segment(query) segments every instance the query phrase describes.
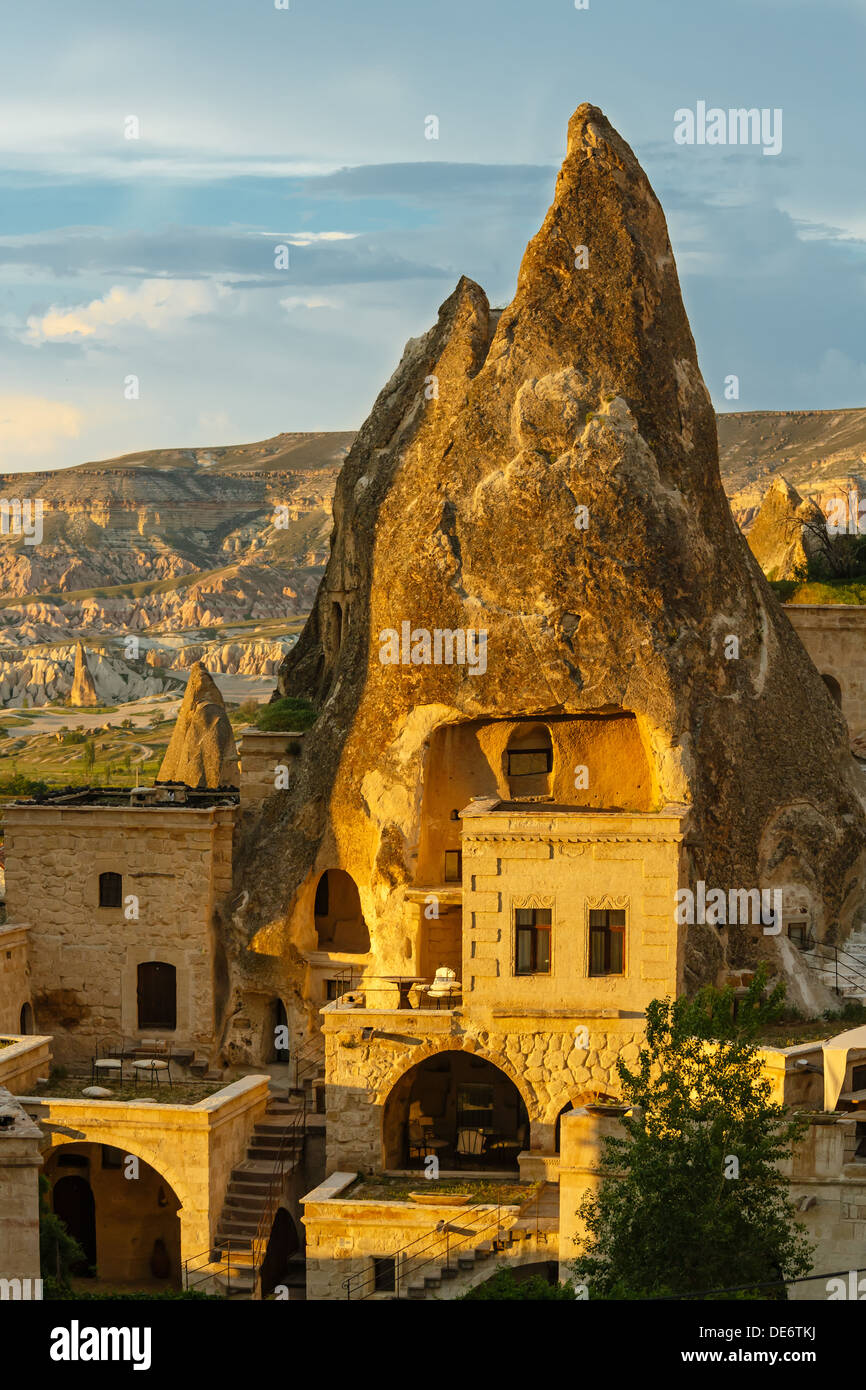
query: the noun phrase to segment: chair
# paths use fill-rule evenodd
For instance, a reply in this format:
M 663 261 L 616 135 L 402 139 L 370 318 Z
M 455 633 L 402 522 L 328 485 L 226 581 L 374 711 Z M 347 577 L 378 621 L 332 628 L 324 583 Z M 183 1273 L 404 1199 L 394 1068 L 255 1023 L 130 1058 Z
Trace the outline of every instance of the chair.
M 471 1128 L 461 1128 L 458 1132 L 457 1143 L 455 1152 L 458 1163 L 467 1158 L 478 1158 L 484 1156 L 486 1145 L 485 1137 L 479 1129 Z
M 427 1117 L 422 1117 L 415 1119 L 410 1119 L 408 1126 L 409 1159 L 416 1158 L 424 1159 L 430 1154 L 447 1147 L 447 1140 L 435 1137 L 433 1125 L 433 1120 Z
M 91 1061 L 91 1086 L 98 1080 L 110 1080 L 115 1078 L 122 1083 L 123 1079 L 122 1071 L 125 1049 L 123 1038 L 118 1035 L 110 1035 L 97 1040 L 96 1051 Z
M 150 1076 L 151 1090 L 154 1085 L 159 1089 L 162 1072 L 166 1073 L 170 1090 L 172 1083 L 170 1068 L 171 1056 L 171 1047 L 165 1040 L 155 1039 L 141 1039 L 141 1045 L 151 1050 L 152 1055 L 144 1058 L 138 1058 L 132 1061 L 132 1065 L 135 1081 L 135 1088 L 137 1092 L 139 1075 Z

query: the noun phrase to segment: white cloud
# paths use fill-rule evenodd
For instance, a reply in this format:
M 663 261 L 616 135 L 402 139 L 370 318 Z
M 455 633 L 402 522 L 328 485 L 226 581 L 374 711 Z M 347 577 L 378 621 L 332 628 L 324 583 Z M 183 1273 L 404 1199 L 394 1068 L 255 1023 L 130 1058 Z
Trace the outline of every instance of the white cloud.
M 149 279 L 132 290 L 116 285 L 102 297 L 87 304 L 66 308 L 53 306 L 45 315 L 28 317 L 26 338 L 33 342 L 109 337 L 114 329 L 127 324 L 141 324 L 155 332 L 163 331 L 183 320 L 212 312 L 220 299 L 232 292 L 224 285 L 200 280 Z
M 79 437 L 84 419 L 83 411 L 65 402 L 34 396 L 1 395 L 0 400 L 0 460 L 6 466 L 15 466 L 17 457 L 24 455 L 39 455 L 51 452 L 60 441 Z
M 321 297 L 287 296 L 279 301 L 281 306 L 289 312 L 294 309 L 301 308 L 312 310 L 324 308 L 337 309 L 341 307 L 336 301 Z

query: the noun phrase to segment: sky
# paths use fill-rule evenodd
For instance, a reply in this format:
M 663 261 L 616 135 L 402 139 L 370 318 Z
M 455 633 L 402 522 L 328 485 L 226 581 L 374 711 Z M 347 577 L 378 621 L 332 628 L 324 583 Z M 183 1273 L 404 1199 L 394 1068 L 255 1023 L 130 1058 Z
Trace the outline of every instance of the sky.
M 359 428 L 410 338 L 426 331 L 462 273 L 481 283 L 495 306 L 511 299 L 522 252 L 550 206 L 571 112 L 585 100 L 600 106 L 637 153 L 664 207 L 703 373 L 718 410 L 831 409 L 866 405 L 866 198 L 863 79 L 865 0 L 590 0 L 583 9 L 570 0 L 149 0 L 147 4 L 57 0 L 15 6 L 6 0 L 0 66 L 0 471 L 41 470 L 147 449 L 240 443 L 291 431 Z M 760 145 L 677 143 L 675 113 L 699 104 L 782 111 L 782 150 L 767 156 Z M 731 375 L 738 379 L 738 397 L 724 395 Z

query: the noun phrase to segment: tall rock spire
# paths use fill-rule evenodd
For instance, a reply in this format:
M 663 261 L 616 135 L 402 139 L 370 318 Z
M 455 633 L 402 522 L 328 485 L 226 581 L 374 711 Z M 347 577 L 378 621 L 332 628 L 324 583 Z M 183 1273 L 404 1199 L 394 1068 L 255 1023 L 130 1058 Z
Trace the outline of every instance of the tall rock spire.
M 191 668 L 185 693 L 178 716 L 157 780 L 182 782 L 193 788 L 211 788 L 239 785 L 239 772 L 236 746 L 232 728 L 219 689 L 201 662 L 196 662 Z
M 339 846 L 398 933 L 400 888 L 411 879 L 411 848 L 417 843 L 426 749 L 433 728 L 460 720 L 628 711 L 636 716 L 653 771 L 655 804 L 684 803 L 692 808 L 688 876 L 727 887 L 784 886 L 806 894 L 818 932 L 847 931 L 860 900 L 855 877 L 866 847 L 866 825 L 843 721 L 734 524 L 720 481 L 714 411 L 699 370 L 662 209 L 634 154 L 597 108 L 584 104 L 573 116 L 553 204 L 523 257 L 514 301 L 497 316 L 478 285 L 463 278 L 427 334 L 411 342 L 361 430 L 337 482 L 331 556 L 310 619 L 279 673 L 280 692 L 310 697 L 322 706 L 291 792 L 269 810 L 259 842 L 250 910 L 259 921 L 291 920 L 294 897 L 327 846 Z M 485 663 L 382 663 L 382 633 L 399 632 L 408 628 L 486 631 Z M 710 954 L 693 962 L 692 980 L 710 971 Z

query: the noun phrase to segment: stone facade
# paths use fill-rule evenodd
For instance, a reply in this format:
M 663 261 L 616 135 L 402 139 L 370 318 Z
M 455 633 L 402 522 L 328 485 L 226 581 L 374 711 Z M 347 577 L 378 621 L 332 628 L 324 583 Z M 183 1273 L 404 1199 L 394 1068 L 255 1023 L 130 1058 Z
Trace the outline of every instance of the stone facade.
M 41 1146 L 43 1142 L 42 1131 L 28 1117 L 24 1109 L 7 1090 L 0 1088 L 0 1110 L 14 1113 L 12 1126 L 0 1129 L 0 1203 L 2 1238 L 0 1242 L 0 1278 L 14 1280 L 38 1279 L 40 1275 L 38 1199 L 38 1176 L 42 1161 Z
M 172 1207 L 180 1216 L 180 1258 L 187 1261 L 207 1250 L 214 1239 L 231 1170 L 246 1156 L 248 1140 L 254 1124 L 264 1115 L 268 1097 L 268 1076 L 250 1076 L 234 1082 L 196 1105 L 25 1097 L 20 1102 L 33 1119 L 51 1125 L 52 1150 L 68 1145 L 106 1145 L 138 1158 L 158 1175 L 158 1180 L 169 1188 Z M 113 1249 L 110 1237 L 104 1245 L 119 1274 L 124 1264 L 129 1278 L 136 1252 Z M 116 1238 L 122 1217 L 117 1191 L 108 1207 L 108 1221 Z M 138 1190 L 131 1181 L 125 1189 L 128 1204 L 136 1205 Z M 75 1138 L 61 1132 L 59 1127 L 74 1132 Z
M 116 1033 L 134 1041 L 157 1034 L 208 1056 L 214 1046 L 222 944 L 215 926 L 215 908 L 230 886 L 234 807 L 67 805 L 16 804 L 6 808 L 7 898 L 10 920 L 30 918 L 29 951 L 36 1028 L 53 1034 L 55 1058 L 61 1062 L 90 1059 L 98 1038 Z M 164 961 L 176 970 L 176 1029 L 140 1026 L 137 999 L 138 965 L 150 961 Z M 100 874 L 121 875 L 120 906 L 100 907 Z
M 804 605 L 792 604 L 785 607 L 786 614 L 820 674 L 836 682 L 841 693 L 841 705 L 852 739 L 866 733 L 866 609 L 852 605 Z
M 27 948 L 28 926 L 17 923 L 0 926 L 0 1032 L 17 1033 L 23 1031 L 21 1019 L 26 1018 L 26 1006 L 31 1003 L 30 976 Z

